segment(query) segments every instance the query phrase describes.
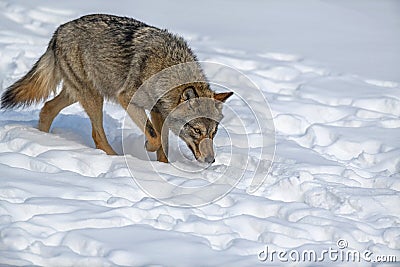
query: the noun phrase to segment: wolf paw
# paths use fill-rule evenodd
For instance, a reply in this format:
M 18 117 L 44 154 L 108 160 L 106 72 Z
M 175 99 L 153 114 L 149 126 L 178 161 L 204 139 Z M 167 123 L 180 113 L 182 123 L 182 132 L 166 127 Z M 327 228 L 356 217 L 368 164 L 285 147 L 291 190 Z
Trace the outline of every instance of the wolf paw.
M 152 143 L 147 140 L 146 139 L 145 145 L 145 149 L 150 152 L 154 152 L 158 150 L 161 146 L 161 144 L 157 142 L 158 143 Z

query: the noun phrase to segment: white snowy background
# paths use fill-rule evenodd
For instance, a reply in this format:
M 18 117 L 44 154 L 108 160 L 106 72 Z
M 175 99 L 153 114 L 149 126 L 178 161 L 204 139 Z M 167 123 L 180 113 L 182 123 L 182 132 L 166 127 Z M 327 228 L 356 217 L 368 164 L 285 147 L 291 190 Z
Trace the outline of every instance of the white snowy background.
M 311 249 L 318 251 L 334 247 L 339 239 L 347 240 L 349 249 L 370 250 L 376 255 L 396 255 L 400 261 L 400 4 L 396 1 L 260 1 L 104 1 L 0 0 L 0 93 L 27 72 L 45 50 L 50 37 L 59 24 L 89 13 L 109 13 L 133 17 L 184 36 L 201 59 L 227 64 L 240 70 L 255 82 L 269 101 L 276 129 L 276 153 L 271 172 L 262 187 L 254 194 L 247 193 L 245 182 L 221 200 L 200 208 L 170 207 L 149 197 L 139 189 L 130 175 L 123 156 L 108 156 L 93 147 L 89 120 L 78 104 L 65 109 L 55 120 L 50 134 L 41 132 L 36 129 L 41 104 L 22 110 L 0 112 L 0 265 L 79 266 L 211 266 L 255 266 L 268 264 L 257 260 L 257 254 L 267 245 L 272 249 L 285 251 Z M 121 133 L 124 111 L 116 104 L 108 103 L 105 107 L 104 125 L 111 145 L 121 154 Z M 142 167 L 143 138 L 138 129 L 133 129 L 137 136 L 136 148 L 138 154 L 129 157 L 137 164 L 137 172 L 150 175 L 155 171 Z M 172 166 L 154 162 L 159 171 L 173 175 Z M 243 103 L 233 97 L 228 102 L 232 109 L 241 110 Z M 231 163 L 241 168 L 240 156 Z M 227 136 L 220 134 L 215 137 L 223 143 Z M 224 123 L 228 128 L 231 122 L 227 117 Z M 360 261 L 359 266 L 375 264 Z M 218 171 L 218 156 L 216 167 L 207 171 Z M 242 114 L 244 121 L 252 114 Z M 335 262 L 344 266 L 348 263 Z

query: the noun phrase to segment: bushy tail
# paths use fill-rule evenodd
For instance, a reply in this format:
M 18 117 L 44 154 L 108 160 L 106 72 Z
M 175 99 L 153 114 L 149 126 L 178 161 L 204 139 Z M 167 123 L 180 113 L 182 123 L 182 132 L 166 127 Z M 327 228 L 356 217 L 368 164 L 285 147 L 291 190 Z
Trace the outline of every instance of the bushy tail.
M 55 60 L 55 55 L 52 47 L 54 47 L 55 37 L 50 42 L 50 43 L 46 51 L 34 65 L 32 69 L 23 77 L 6 89 L 1 98 L 1 108 L 24 107 L 40 101 L 47 98 L 53 90 L 54 92 L 60 80 Z

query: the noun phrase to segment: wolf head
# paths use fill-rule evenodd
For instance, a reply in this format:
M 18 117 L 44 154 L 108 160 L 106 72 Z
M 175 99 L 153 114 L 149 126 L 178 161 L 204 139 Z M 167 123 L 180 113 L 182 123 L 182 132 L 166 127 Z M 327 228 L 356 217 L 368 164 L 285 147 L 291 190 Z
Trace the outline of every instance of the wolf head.
M 187 86 L 183 91 L 180 98 L 180 103 L 173 113 L 171 122 L 173 123 L 168 127 L 185 142 L 195 157 L 199 162 L 212 163 L 215 161 L 214 156 L 213 140 L 217 131 L 219 123 L 223 117 L 222 112 L 222 104 L 233 94 L 232 92 L 220 93 L 215 93 L 207 88 L 207 90 L 200 90 L 194 86 Z

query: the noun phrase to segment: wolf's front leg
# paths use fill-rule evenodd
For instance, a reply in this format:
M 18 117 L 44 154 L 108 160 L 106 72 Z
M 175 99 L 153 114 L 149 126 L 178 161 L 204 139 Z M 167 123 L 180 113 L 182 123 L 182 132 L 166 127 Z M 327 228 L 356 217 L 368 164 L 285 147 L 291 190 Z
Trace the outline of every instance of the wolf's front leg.
M 130 117 L 137 126 L 143 131 L 145 135 L 147 140 L 145 144 L 146 150 L 153 152 L 157 151 L 161 146 L 161 137 L 158 131 L 154 127 L 150 120 L 148 118 L 144 108 L 135 105 L 130 103 L 124 95 L 119 95 L 118 99 L 120 103 L 127 112 Z
M 145 143 L 145 147 L 147 151 L 152 152 L 154 152 L 160 149 L 161 149 L 161 136 L 157 130 L 154 127 L 152 123 L 149 119 L 147 119 L 144 133 L 147 139 Z
M 157 112 L 152 111 L 151 114 L 151 119 L 153 124 L 155 128 L 158 133 L 161 133 L 161 146 L 157 151 L 157 159 L 158 161 L 168 163 L 168 133 L 169 135 L 168 129 L 163 129 L 164 120 L 161 114 Z

